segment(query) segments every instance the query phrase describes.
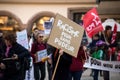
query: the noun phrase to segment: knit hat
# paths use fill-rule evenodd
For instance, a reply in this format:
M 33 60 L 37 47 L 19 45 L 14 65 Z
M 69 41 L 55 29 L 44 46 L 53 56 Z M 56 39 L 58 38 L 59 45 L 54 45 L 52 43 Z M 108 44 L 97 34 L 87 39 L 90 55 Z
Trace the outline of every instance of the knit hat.
M 100 40 L 96 42 L 96 46 L 100 46 L 105 45 L 105 42 L 101 40 Z

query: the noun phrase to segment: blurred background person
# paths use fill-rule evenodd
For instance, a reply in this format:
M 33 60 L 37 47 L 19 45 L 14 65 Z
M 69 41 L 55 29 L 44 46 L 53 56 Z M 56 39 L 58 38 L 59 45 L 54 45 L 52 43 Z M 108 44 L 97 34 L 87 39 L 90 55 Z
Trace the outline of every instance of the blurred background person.
M 94 51 L 95 53 L 96 46 L 96 42 L 99 41 L 100 37 L 100 35 L 99 34 L 95 34 L 94 36 L 93 34 L 92 41 L 88 46 L 89 51 L 90 55 L 90 57 L 93 53 Z M 95 75 L 94 74 L 92 69 L 90 75 L 91 76 Z
M 96 46 L 95 50 L 92 55 L 92 57 L 99 60 L 103 60 L 104 50 L 104 48 L 105 42 L 101 40 L 100 40 L 96 42 Z M 99 72 L 102 70 L 97 69 L 93 69 L 93 74 L 94 72 L 93 78 L 94 80 L 98 80 Z M 101 72 L 100 74 L 102 74 Z
M 117 41 L 115 39 L 114 43 L 111 43 L 112 39 L 112 27 L 108 25 L 105 27 L 105 30 L 106 31 L 102 32 L 101 36 L 101 40 L 105 41 L 106 45 L 105 46 L 104 52 L 105 50 L 105 52 L 103 60 L 109 61 L 114 60 L 115 60 L 115 55 L 113 51 L 113 54 L 111 48 L 114 47 L 118 46 L 117 45 Z M 110 78 L 109 71 L 103 71 L 103 76 L 104 80 L 110 80 Z
M 4 53 L 5 45 L 3 38 L 3 33 L 0 29 L 0 64 L 3 58 L 3 56 L 5 52 Z M 0 69 L 0 80 L 3 80 L 3 71 L 4 70 Z
M 30 55 L 28 50 L 16 42 L 16 34 L 12 32 L 8 32 L 4 34 L 4 41 L 6 45 L 6 48 L 4 50 L 5 52 L 3 56 L 3 59 L 0 65 L 0 70 L 1 68 L 4 72 L 4 76 L 3 80 L 24 80 L 25 76 L 25 71 L 24 66 L 25 68 L 24 59 L 24 58 Z
M 50 45 L 49 46 L 49 50 L 52 54 L 52 79 L 55 80 L 69 80 L 69 76 L 70 68 L 69 70 L 72 60 L 72 56 L 71 56 L 63 51 L 62 49 L 58 49 Z M 58 59 L 59 59 L 59 63 L 58 63 L 56 71 L 55 70 L 56 64 Z M 60 55 L 60 60 L 59 58 Z M 55 75 L 54 73 L 55 71 Z
M 76 58 L 74 57 L 72 57 L 72 65 L 71 63 L 70 67 L 69 80 L 77 80 L 81 80 L 82 72 L 83 74 L 83 68 L 84 70 L 83 66 L 85 62 L 86 58 L 85 46 L 82 45 L 82 43 L 80 47 Z M 73 78 L 74 79 L 72 79 L 72 78 Z
M 45 62 L 39 61 L 41 62 L 36 62 L 37 52 L 40 51 L 47 49 L 46 44 L 45 42 L 44 44 L 44 38 L 43 40 L 44 36 L 44 33 L 42 31 L 40 32 L 35 36 L 36 40 L 33 42 L 31 50 L 31 56 L 33 57 L 34 65 L 34 74 L 35 80 L 44 80 L 45 78 L 46 71 L 45 66 Z

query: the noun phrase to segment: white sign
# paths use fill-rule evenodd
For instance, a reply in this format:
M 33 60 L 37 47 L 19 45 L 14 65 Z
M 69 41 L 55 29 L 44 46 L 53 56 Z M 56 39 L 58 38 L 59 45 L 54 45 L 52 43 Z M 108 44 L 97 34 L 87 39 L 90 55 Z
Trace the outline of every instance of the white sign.
M 45 29 L 45 34 L 50 34 L 50 33 L 52 26 L 52 22 L 48 21 L 45 21 L 43 25 L 44 25 Z
M 43 50 L 41 50 L 37 52 L 37 57 L 36 62 L 40 62 L 43 58 L 47 57 L 47 50 L 45 49 Z
M 27 49 L 29 49 L 28 42 L 27 31 L 26 30 L 22 30 L 22 31 L 16 33 L 17 35 L 17 42 Z

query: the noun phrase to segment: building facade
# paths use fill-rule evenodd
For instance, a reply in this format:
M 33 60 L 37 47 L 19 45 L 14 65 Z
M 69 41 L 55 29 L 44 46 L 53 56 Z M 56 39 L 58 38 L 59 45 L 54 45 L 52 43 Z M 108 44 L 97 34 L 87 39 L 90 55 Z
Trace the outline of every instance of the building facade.
M 44 30 L 44 22 L 48 21 L 52 21 L 57 13 L 58 13 L 76 22 L 77 23 L 79 23 L 81 20 L 82 15 L 83 15 L 89 10 L 94 7 L 97 7 L 98 13 L 99 14 L 102 21 L 103 23 L 106 19 L 110 18 L 115 19 L 119 24 L 120 22 L 120 6 L 119 8 L 120 1 L 118 0 L 0 0 L 0 29 L 3 30 L 13 30 L 14 27 L 17 31 L 24 29 L 27 29 L 29 35 L 30 34 L 31 34 L 33 28 L 37 27 L 42 30 Z

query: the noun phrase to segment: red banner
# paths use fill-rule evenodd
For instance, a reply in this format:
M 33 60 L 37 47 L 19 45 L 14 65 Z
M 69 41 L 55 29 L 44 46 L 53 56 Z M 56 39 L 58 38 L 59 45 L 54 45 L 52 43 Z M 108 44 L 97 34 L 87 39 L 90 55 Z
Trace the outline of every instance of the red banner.
M 83 18 L 83 22 L 84 28 L 89 37 L 91 37 L 95 34 L 98 33 L 98 32 L 103 30 L 102 24 L 97 12 L 96 8 L 94 8 L 92 9 L 85 14 Z
M 112 45 L 114 43 L 117 35 L 117 25 L 115 24 L 112 36 L 111 43 Z

